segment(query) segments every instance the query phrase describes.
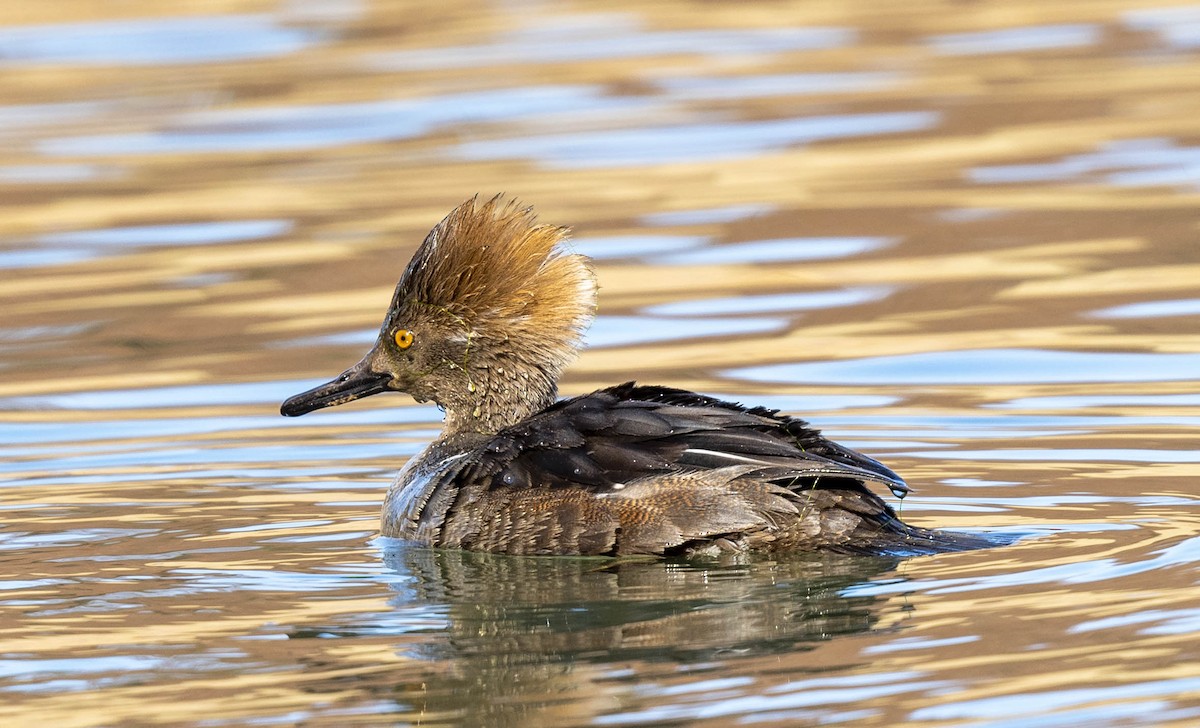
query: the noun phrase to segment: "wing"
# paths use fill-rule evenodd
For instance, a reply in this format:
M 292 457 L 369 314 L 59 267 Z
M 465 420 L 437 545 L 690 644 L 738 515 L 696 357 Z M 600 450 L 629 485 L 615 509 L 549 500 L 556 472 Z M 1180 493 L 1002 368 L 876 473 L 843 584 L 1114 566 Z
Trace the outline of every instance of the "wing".
M 628 383 L 560 402 L 518 425 L 503 430 L 484 444 L 461 477 L 487 482 L 490 488 L 582 488 L 598 495 L 648 477 L 743 466 L 770 467 L 774 481 L 794 489 L 810 487 L 813 479 L 829 477 L 881 483 L 901 498 L 909 491 L 902 478 L 877 461 L 827 439 L 802 420 L 779 415 L 775 410 L 751 408 L 686 391 Z
M 902 497 L 908 489 L 895 473 L 874 460 L 828 440 L 802 421 L 762 408 L 749 408 L 686 391 L 629 383 L 560 402 L 521 423 L 474 442 L 421 508 L 416 530 L 430 544 L 508 553 L 655 554 L 683 553 L 733 540 L 735 548 L 818 548 L 848 551 L 884 551 L 899 541 L 911 542 L 920 531 L 901 523 L 892 509 L 863 483 L 880 482 Z

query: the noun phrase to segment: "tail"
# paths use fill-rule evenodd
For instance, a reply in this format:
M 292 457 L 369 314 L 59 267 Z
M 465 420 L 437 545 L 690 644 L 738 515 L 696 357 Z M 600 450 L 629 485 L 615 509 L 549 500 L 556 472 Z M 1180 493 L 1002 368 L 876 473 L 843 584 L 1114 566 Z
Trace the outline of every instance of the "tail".
M 847 552 L 866 554 L 894 556 L 915 556 L 983 549 L 1006 545 L 1016 540 L 1008 534 L 989 534 L 930 529 L 907 525 L 896 517 L 873 524 L 877 529 L 873 532 L 862 534 L 852 543 L 845 544 Z

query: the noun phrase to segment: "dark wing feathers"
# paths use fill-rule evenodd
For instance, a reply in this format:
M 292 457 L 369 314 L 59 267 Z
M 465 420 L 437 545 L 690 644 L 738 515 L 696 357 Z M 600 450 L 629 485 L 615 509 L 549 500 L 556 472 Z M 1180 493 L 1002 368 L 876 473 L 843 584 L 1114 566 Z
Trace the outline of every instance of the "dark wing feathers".
M 901 497 L 907 490 L 902 480 L 879 462 L 827 440 L 803 421 L 763 408 L 748 408 L 691 392 L 629 383 L 563 401 L 501 432 L 447 448 L 461 453 L 448 470 L 436 466 L 438 483 L 415 527 L 404 531 L 427 543 L 517 554 L 663 554 L 706 553 L 709 548 L 814 549 L 860 553 L 927 553 L 983 547 L 991 543 L 981 537 L 922 529 L 902 523 L 888 504 L 864 485 L 869 481 L 885 484 Z
M 778 415 L 774 410 L 746 407 L 686 391 L 628 383 L 560 402 L 537 415 L 490 438 L 459 477 L 489 483 L 492 488 L 583 487 L 598 493 L 648 476 L 757 463 L 779 474 L 775 482 L 797 488 L 796 479 L 828 476 L 881 482 L 900 495 L 908 489 L 897 475 L 874 460 L 827 440 L 801 420 Z

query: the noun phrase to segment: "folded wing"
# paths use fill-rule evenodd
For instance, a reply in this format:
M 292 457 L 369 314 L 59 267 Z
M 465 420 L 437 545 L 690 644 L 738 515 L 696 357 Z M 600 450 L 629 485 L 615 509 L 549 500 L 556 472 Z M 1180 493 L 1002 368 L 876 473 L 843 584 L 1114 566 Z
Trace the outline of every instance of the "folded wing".
M 680 390 L 629 383 L 560 402 L 522 423 L 480 440 L 451 470 L 439 472 L 437 492 L 430 492 L 418 526 L 431 542 L 448 546 L 509 553 L 664 554 L 704 551 L 715 545 L 737 549 L 818 549 L 873 553 L 923 553 L 979 547 L 984 544 L 974 537 L 907 526 L 867 484 L 882 484 L 901 498 L 909 489 L 895 473 L 873 459 L 825 439 L 805 421 Z

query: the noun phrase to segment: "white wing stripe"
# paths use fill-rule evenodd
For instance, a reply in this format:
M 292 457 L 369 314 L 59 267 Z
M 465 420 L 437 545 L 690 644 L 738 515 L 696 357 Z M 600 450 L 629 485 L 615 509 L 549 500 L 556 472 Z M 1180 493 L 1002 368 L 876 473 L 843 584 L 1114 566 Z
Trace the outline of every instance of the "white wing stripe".
M 712 456 L 735 462 L 749 463 L 761 465 L 771 465 L 772 463 L 758 459 L 730 453 L 697 448 L 688 448 L 683 453 L 693 453 Z

